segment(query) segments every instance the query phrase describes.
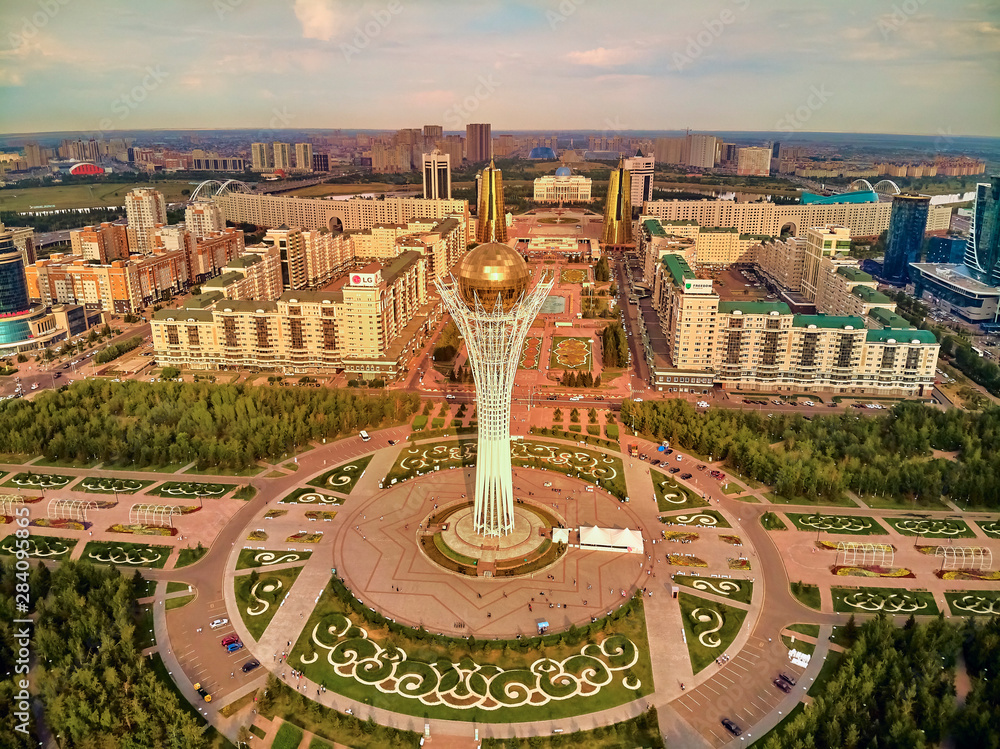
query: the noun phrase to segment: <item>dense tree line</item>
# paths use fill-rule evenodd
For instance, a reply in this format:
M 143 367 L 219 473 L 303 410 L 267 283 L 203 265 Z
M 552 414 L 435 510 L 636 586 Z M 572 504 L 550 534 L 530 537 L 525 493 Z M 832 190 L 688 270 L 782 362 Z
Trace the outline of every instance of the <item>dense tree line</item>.
M 29 455 L 41 453 L 52 459 L 98 460 L 140 466 L 196 461 L 201 468 L 213 467 L 242 469 L 262 459 L 275 460 L 313 440 L 331 439 L 407 419 L 419 405 L 419 398 L 414 394 L 390 393 L 369 394 L 355 389 L 276 388 L 184 383 L 152 384 L 134 381 L 115 383 L 102 380 L 86 380 L 58 390 L 42 393 L 32 400 L 17 399 L 0 403 L 0 452 Z
M 606 256 L 602 256 L 594 266 L 594 277 L 596 282 L 606 282 L 611 280 L 611 270 Z
M 32 640 L 33 664 L 30 679 L 44 708 L 45 722 L 64 749 L 142 749 L 160 747 L 201 749 L 208 746 L 203 727 L 181 702 L 180 698 L 150 669 L 148 660 L 142 657 L 135 622 L 138 613 L 136 579 L 121 576 L 115 568 L 98 567 L 86 562 L 64 562 L 38 586 L 38 571 L 30 588 L 38 612 Z M 0 562 L 0 608 L 12 608 L 12 593 L 16 580 L 12 562 Z M 0 745 L 7 747 L 26 746 L 7 715 L 0 725 Z M 5 617 L 0 658 L 0 670 L 13 672 L 9 618 Z M 10 710 L 11 699 L 3 699 L 0 711 Z M 11 680 L 4 680 L 0 692 L 10 689 Z
M 991 507 L 1000 507 L 1000 407 L 973 414 L 953 408 L 945 412 L 918 403 L 904 402 L 874 418 L 849 409 L 827 416 L 815 416 L 811 421 L 798 414 L 768 414 L 755 410 L 712 409 L 699 415 L 686 401 L 670 400 L 639 403 L 623 402 L 622 422 L 699 454 L 725 460 L 735 470 L 774 487 L 780 495 L 791 498 L 841 498 L 847 489 L 862 495 L 901 496 L 923 503 L 937 502 L 942 495 Z M 932 457 L 932 449 L 959 452 L 956 460 Z
M 629 361 L 628 345 L 627 338 L 621 323 L 616 321 L 604 328 L 602 336 L 603 363 L 605 367 L 617 368 L 626 367 Z
M 142 336 L 134 336 L 122 341 L 108 346 L 96 354 L 94 358 L 96 364 L 101 364 L 109 362 L 138 347 L 142 342 Z
M 903 628 L 894 627 L 890 618 L 881 614 L 858 629 L 856 642 L 844 655 L 835 672 L 803 712 L 765 742 L 765 749 L 782 749 L 786 747 L 814 747 L 818 749 L 854 749 L 867 746 L 882 749 L 914 749 L 937 745 L 951 734 L 960 740 L 953 745 L 996 749 L 1000 744 L 998 697 L 995 683 L 1000 660 L 1000 629 L 994 616 L 984 626 L 971 620 L 964 624 L 949 624 L 941 617 L 924 624 L 916 624 L 912 617 Z M 974 684 L 964 707 L 955 707 L 955 671 L 959 656 L 963 651 Z

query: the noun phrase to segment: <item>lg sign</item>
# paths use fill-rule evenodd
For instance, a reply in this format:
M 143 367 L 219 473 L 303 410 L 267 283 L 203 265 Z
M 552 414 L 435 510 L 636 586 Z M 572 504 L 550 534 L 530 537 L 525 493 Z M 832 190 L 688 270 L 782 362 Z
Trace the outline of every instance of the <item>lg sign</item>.
M 351 277 L 351 284 L 357 286 L 369 286 L 369 287 L 377 285 L 376 276 L 375 274 L 353 274 Z

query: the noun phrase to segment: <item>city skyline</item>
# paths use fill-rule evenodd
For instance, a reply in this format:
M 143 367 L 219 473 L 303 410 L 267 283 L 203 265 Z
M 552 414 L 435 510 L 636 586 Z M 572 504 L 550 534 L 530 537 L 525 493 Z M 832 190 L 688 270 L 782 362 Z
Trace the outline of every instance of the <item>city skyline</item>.
M 54 0 L 50 3 L 8 2 L 0 14 L 10 32 L 0 55 L 0 94 L 7 103 L 7 132 L 108 131 L 138 129 L 396 128 L 423 121 L 462 131 L 467 123 L 492 122 L 495 130 L 582 129 L 605 131 L 700 129 L 793 132 L 856 132 L 994 136 L 999 134 L 989 92 L 997 79 L 981 62 L 1000 52 L 1000 9 L 976 3 L 909 2 L 879 6 L 849 1 L 834 8 L 816 3 L 730 1 L 692 8 L 639 2 L 622 7 L 568 0 L 558 3 L 518 3 L 364 2 L 351 5 L 330 0 L 297 0 L 286 5 L 261 7 L 238 0 L 164 5 L 107 3 L 97 8 Z

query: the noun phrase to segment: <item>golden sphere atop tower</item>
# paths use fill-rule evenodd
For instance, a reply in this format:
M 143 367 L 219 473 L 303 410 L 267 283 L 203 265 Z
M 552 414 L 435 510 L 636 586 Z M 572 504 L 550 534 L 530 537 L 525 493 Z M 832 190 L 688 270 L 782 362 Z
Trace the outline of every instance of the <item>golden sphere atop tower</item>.
M 496 306 L 498 295 L 504 312 L 509 312 L 527 290 L 530 274 L 526 263 L 520 254 L 507 245 L 494 242 L 481 245 L 466 253 L 458 262 L 452 271 L 463 299 L 469 307 L 475 307 L 477 296 L 479 302 L 487 312 L 493 312 Z

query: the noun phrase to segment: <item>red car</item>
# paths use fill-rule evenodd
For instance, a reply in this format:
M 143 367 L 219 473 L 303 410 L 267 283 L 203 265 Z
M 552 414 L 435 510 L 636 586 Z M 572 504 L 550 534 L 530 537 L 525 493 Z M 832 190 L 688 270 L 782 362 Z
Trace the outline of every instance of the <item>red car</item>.
M 227 647 L 231 644 L 240 642 L 239 636 L 233 634 L 223 638 L 221 643 L 223 647 Z

